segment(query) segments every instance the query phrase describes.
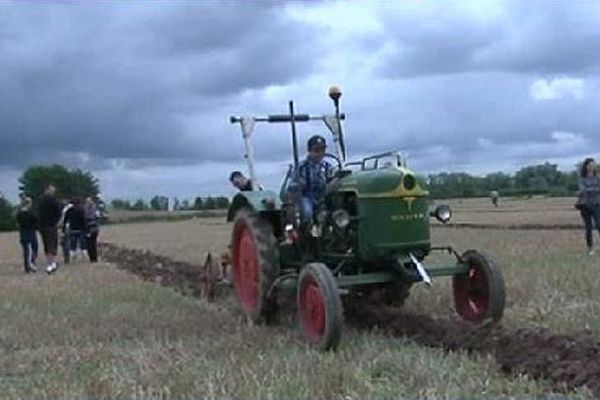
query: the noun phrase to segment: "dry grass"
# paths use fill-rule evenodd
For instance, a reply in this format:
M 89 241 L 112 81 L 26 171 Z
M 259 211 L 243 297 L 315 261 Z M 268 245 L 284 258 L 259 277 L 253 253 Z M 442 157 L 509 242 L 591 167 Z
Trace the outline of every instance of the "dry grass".
M 300 339 L 292 323 L 276 327 L 250 326 L 242 322 L 232 298 L 218 304 L 209 304 L 139 280 L 106 264 L 67 266 L 53 276 L 22 274 L 16 236 L 3 234 L 0 241 L 0 398 L 65 398 L 142 397 L 155 398 L 184 397 L 205 398 L 380 398 L 423 397 L 461 398 L 470 397 L 527 397 L 547 395 L 552 392 L 544 382 L 502 375 L 490 359 L 471 357 L 461 353 L 444 354 L 439 350 L 420 347 L 401 339 L 388 338 L 377 333 L 359 334 L 347 330 L 340 351 L 332 354 L 320 354 L 309 349 Z M 512 325 L 542 324 L 563 332 L 588 326 L 596 332 L 600 331 L 600 319 L 597 311 L 595 270 L 600 267 L 600 259 L 583 256 L 582 232 L 575 231 L 502 231 L 434 229 L 435 242 L 453 243 L 460 248 L 479 248 L 491 250 L 503 263 L 508 293 L 508 304 L 505 323 Z M 101 238 L 137 248 L 145 248 L 178 259 L 199 263 L 207 250 L 222 252 L 229 239 L 229 226 L 220 220 L 202 220 L 178 222 L 133 224 L 105 227 Z M 437 279 L 432 289 L 416 288 L 406 306 L 424 313 L 450 315 L 450 290 L 447 279 Z M 569 394 L 576 397 L 587 397 L 583 392 Z
M 560 225 L 582 225 L 578 212 L 574 207 L 575 198 L 552 198 L 534 197 L 530 199 L 500 199 L 498 208 L 494 207 L 489 199 L 454 199 L 446 201 L 438 201 L 448 203 L 453 211 L 453 222 L 505 226 L 529 224 L 533 224 L 550 227 Z

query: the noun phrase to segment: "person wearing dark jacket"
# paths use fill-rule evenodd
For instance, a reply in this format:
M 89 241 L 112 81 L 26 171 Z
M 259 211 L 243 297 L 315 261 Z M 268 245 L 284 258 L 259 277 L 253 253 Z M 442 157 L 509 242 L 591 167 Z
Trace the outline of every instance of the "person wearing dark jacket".
M 46 268 L 47 273 L 50 274 L 56 271 L 57 267 L 58 227 L 59 220 L 60 222 L 62 208 L 59 202 L 55 197 L 56 189 L 51 183 L 45 187 L 44 193 L 39 201 L 38 208 L 38 227 L 43 239 L 44 249 L 48 264 Z
M 86 227 L 86 221 L 83 200 L 80 198 L 75 198 L 72 202 L 72 206 L 65 212 L 63 226 L 68 226 L 69 238 L 69 246 L 71 253 L 73 257 L 78 249 L 82 254 L 86 247 L 85 243 Z
M 32 199 L 24 196 L 22 204 L 17 213 L 17 220 L 19 228 L 20 243 L 23 249 L 24 267 L 26 273 L 36 272 L 37 270 L 35 263 L 38 251 L 38 243 L 36 234 L 37 224 L 37 218 L 32 209 Z
M 94 201 L 91 197 L 87 197 L 85 202 L 84 211 L 86 227 L 86 244 L 91 264 L 97 262 L 97 243 L 100 227 L 100 214 Z
M 595 225 L 600 234 L 600 178 L 597 173 L 596 164 L 592 158 L 588 158 L 584 160 L 580 173 L 578 198 L 576 205 L 579 210 L 585 226 L 585 235 L 588 252 L 589 255 L 593 255 L 593 225 Z

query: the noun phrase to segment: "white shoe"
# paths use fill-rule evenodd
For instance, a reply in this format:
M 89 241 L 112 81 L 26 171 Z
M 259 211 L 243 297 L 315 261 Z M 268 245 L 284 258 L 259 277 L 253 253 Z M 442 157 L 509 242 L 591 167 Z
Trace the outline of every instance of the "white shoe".
M 594 254 L 594 250 L 592 249 L 591 248 L 588 252 L 589 257 L 590 256 L 593 256 Z
M 30 272 L 34 273 L 37 272 L 37 268 L 36 264 L 32 261 L 31 260 L 28 267 Z
M 57 270 L 57 266 L 56 262 L 49 264 L 46 268 L 46 272 L 49 274 L 51 274 Z

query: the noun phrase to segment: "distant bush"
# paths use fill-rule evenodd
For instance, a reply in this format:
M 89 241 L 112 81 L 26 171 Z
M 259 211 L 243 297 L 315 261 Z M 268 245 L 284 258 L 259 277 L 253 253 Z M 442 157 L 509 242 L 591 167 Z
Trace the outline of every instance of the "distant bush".
M 17 229 L 17 225 L 15 217 L 15 210 L 13 206 L 4 198 L 0 196 L 0 231 L 12 231 Z
M 569 190 L 569 188 L 560 186 L 553 186 L 548 189 L 548 196 L 553 197 L 565 197 L 570 195 L 571 194 Z

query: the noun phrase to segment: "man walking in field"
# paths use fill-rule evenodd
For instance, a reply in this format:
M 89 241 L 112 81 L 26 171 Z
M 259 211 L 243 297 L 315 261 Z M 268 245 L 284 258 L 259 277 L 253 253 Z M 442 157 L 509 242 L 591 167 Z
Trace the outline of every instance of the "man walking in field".
M 35 266 L 38 250 L 38 243 L 36 234 L 37 224 L 37 218 L 32 208 L 32 199 L 23 195 L 22 199 L 22 203 L 17 215 L 17 220 L 19 228 L 20 241 L 23 251 L 25 273 L 36 272 L 36 264 Z
M 55 196 L 56 190 L 55 185 L 49 184 L 45 187 L 44 193 L 39 201 L 38 210 L 38 224 L 41 235 L 48 264 L 46 268 L 46 273 L 51 274 L 56 271 L 57 267 L 58 226 L 61 216 L 61 206 Z
M 91 263 L 97 263 L 97 241 L 100 229 L 100 213 L 97 208 L 96 202 L 91 197 L 87 197 L 85 201 L 84 212 L 85 220 L 86 242 L 88 254 Z

